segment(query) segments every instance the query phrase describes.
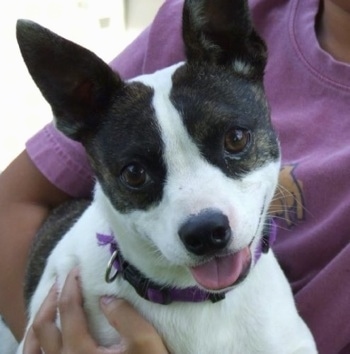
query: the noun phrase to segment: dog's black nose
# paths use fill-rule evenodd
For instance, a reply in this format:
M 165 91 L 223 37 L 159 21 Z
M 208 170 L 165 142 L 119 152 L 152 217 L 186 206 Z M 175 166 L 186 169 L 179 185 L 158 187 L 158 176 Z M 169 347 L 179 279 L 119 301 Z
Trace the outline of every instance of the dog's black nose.
M 231 236 L 231 231 L 227 216 L 216 210 L 206 210 L 198 214 L 191 216 L 181 227 L 178 233 L 187 250 L 196 255 L 206 255 L 224 249 L 227 245 Z

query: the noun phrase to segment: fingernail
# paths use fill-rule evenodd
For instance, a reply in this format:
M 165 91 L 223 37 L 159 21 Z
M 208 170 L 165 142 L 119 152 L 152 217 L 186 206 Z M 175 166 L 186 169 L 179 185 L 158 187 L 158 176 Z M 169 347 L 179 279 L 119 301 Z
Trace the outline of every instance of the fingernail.
M 80 274 L 79 269 L 76 265 L 76 267 L 72 268 L 70 272 L 71 272 L 71 273 L 77 281 L 78 280 L 80 279 Z
M 102 304 L 103 305 L 107 306 L 108 305 L 116 299 L 114 296 L 102 296 L 100 300 Z
M 59 291 L 58 285 L 57 283 L 57 279 L 52 285 L 49 291 L 51 293 L 55 293 L 57 295 Z

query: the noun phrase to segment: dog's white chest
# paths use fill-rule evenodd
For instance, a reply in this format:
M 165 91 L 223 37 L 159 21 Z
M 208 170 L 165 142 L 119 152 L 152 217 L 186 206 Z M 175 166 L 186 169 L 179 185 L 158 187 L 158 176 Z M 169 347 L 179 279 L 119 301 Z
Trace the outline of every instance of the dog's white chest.
M 297 353 L 300 348 L 305 348 L 299 353 L 315 353 L 311 336 L 307 328 L 296 312 L 291 292 L 289 287 L 272 252 L 262 256 L 245 281 L 229 292 L 224 300 L 214 303 L 209 301 L 198 303 L 175 302 L 169 305 L 159 305 L 140 298 L 127 282 L 121 280 L 109 285 L 101 279 L 92 283 L 91 279 L 98 279 L 98 275 L 106 264 L 100 265 L 102 258 L 92 256 L 100 252 L 101 248 L 95 249 L 91 247 L 90 251 L 79 253 L 83 258 L 78 261 L 83 265 L 82 281 L 91 327 L 99 340 L 102 344 L 109 345 L 118 341 L 114 330 L 109 325 L 101 313 L 99 306 L 99 296 L 106 294 L 114 294 L 124 298 L 131 302 L 143 316 L 152 322 L 167 344 L 171 353 L 180 354 L 210 354 L 214 353 L 231 354 L 251 354 L 255 353 L 270 354 Z M 110 256 L 107 251 L 105 260 Z

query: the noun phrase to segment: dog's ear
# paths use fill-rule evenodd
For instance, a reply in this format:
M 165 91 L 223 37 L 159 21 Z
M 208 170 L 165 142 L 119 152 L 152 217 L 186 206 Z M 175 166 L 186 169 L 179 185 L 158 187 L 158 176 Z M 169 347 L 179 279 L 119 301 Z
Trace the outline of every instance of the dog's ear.
M 17 40 L 24 60 L 33 79 L 52 108 L 56 121 L 57 128 L 69 137 L 82 141 L 84 136 L 95 129 L 99 123 L 104 112 L 110 105 L 113 97 L 116 93 L 124 85 L 120 77 L 111 70 L 107 64 L 90 51 L 74 43 L 63 38 L 33 22 L 25 20 L 17 20 Z
M 215 64 L 231 66 L 236 66 L 244 72 L 260 79 L 263 77 L 266 61 L 267 53 L 265 44 L 255 31 L 252 25 L 247 0 L 185 0 L 183 12 L 183 35 L 188 62 L 207 62 Z

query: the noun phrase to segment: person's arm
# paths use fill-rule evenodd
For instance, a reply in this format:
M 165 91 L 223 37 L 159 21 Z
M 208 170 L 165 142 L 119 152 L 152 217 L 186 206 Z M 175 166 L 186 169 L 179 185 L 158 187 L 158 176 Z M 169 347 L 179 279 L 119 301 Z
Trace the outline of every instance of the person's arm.
M 69 196 L 50 183 L 39 171 L 34 165 L 26 152 L 22 152 L 0 175 L 0 284 L 2 284 L 0 294 L 0 313 L 18 340 L 22 338 L 24 332 L 26 320 L 23 293 L 23 282 L 28 253 L 34 236 L 51 209 L 69 198 Z

